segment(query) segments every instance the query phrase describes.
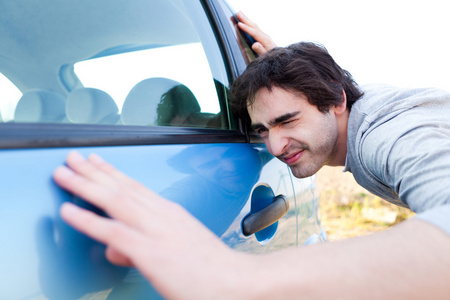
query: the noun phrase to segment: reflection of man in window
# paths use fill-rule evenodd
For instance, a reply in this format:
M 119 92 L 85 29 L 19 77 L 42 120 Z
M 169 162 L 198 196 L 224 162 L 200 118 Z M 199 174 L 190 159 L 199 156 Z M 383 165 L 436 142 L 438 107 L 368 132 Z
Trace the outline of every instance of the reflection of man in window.
M 161 100 L 157 108 L 157 125 L 162 126 L 188 126 L 195 123 L 190 119 L 195 115 L 200 113 L 200 107 L 193 93 L 184 85 L 177 85 L 162 95 Z

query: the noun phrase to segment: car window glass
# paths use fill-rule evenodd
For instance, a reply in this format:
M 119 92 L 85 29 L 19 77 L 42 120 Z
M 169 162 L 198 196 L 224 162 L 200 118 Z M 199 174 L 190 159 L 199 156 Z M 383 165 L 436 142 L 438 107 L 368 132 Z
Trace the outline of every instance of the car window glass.
M 0 70 L 5 76 L 0 78 L 0 84 L 12 87 L 0 90 L 0 121 L 18 123 L 53 123 L 127 125 L 138 126 L 174 126 L 221 129 L 234 129 L 227 101 L 228 76 L 221 51 L 207 17 L 199 1 L 192 0 L 188 1 L 174 0 L 169 1 L 141 0 L 130 2 L 118 1 L 99 1 L 87 8 L 76 1 L 62 1 L 47 11 L 28 9 L 39 12 L 35 17 L 19 24 L 24 40 L 30 41 L 27 52 L 11 50 L 0 50 L 0 56 L 11 57 L 7 64 L 0 61 Z M 38 30 L 33 22 L 39 23 L 39 34 L 33 31 Z M 11 10 L 21 11 L 11 3 Z M 7 42 L 15 43 L 13 39 L 5 38 Z

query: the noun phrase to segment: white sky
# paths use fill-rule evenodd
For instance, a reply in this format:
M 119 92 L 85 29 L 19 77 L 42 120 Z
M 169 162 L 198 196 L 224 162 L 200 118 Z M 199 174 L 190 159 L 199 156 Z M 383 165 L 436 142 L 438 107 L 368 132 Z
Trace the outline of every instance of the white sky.
M 261 28 L 272 37 L 279 47 L 300 41 L 314 41 L 323 44 L 341 67 L 349 71 L 359 84 L 370 83 L 386 83 L 400 86 L 419 87 L 434 86 L 450 91 L 450 22 L 448 2 L 444 0 L 419 1 L 415 0 L 380 0 L 376 1 L 352 0 L 314 0 L 310 1 L 292 0 L 227 0 L 236 11 L 241 10 Z

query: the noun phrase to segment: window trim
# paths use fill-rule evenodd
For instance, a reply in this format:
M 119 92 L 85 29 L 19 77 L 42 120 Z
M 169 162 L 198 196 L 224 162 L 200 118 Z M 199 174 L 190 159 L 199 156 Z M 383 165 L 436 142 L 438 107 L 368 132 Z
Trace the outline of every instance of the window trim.
M 150 145 L 169 144 L 195 144 L 218 143 L 246 143 L 246 136 L 235 130 L 221 130 L 178 127 L 156 127 L 134 126 L 101 125 L 61 124 L 10 123 L 0 124 L 0 149 L 35 148 L 73 147 L 100 146 Z
M 224 54 L 225 62 L 230 71 L 230 82 L 232 82 L 243 72 L 244 72 L 247 66 L 245 60 L 242 55 L 241 49 L 233 31 L 236 29 L 229 27 L 229 21 L 222 10 L 216 8 L 221 6 L 218 2 L 223 0 L 200 0 L 204 3 L 205 11 L 206 13 L 213 16 L 210 20 L 214 30 L 218 33 L 219 42 Z M 251 128 L 247 128 L 244 121 L 234 116 L 237 121 L 241 133 L 244 134 L 248 143 L 263 143 L 262 139 L 256 133 L 252 132 Z

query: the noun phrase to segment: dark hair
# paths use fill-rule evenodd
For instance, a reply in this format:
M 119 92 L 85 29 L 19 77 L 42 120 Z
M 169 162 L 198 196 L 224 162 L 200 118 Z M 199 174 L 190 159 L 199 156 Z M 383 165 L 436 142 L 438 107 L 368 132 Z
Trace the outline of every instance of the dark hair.
M 188 119 L 191 114 L 200 112 L 201 108 L 191 90 L 183 84 L 180 84 L 173 87 L 161 96 L 160 102 L 157 107 L 157 123 L 159 126 L 178 125 L 182 125 Z M 177 116 L 182 118 L 175 124 L 171 123 Z
M 345 92 L 347 97 L 347 108 L 350 110 L 353 103 L 357 101 L 363 94 L 349 72 L 340 68 L 325 48 L 321 45 L 309 42 L 301 42 L 285 47 L 278 47 L 259 57 L 249 64 L 247 68 L 234 82 L 231 88 L 231 104 L 236 113 L 246 121 L 250 122 L 247 106 L 253 104 L 257 92 L 262 88 L 267 88 L 270 92 L 273 87 L 277 87 L 293 93 L 297 93 L 306 96 L 310 104 L 317 106 L 318 110 L 325 113 L 333 106 L 339 105 L 342 101 L 342 88 Z

